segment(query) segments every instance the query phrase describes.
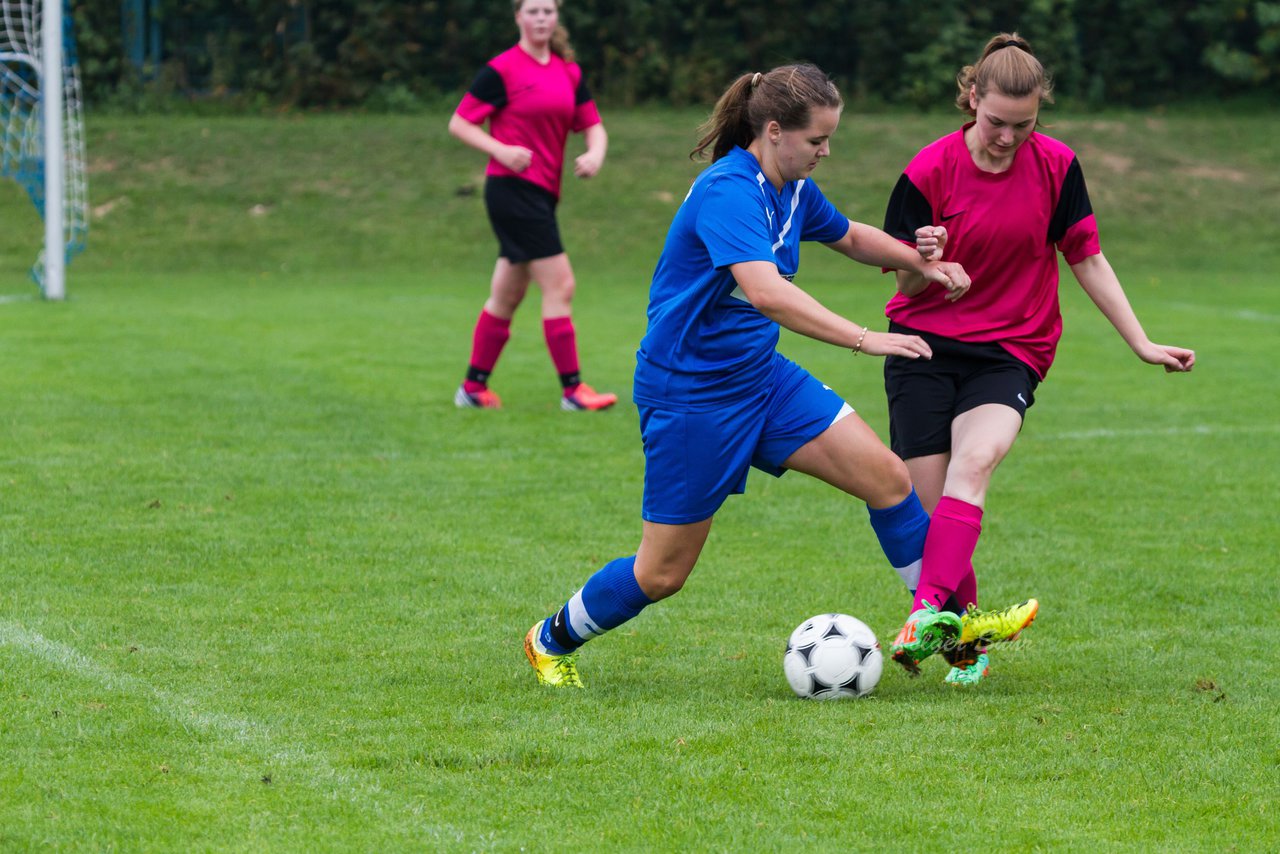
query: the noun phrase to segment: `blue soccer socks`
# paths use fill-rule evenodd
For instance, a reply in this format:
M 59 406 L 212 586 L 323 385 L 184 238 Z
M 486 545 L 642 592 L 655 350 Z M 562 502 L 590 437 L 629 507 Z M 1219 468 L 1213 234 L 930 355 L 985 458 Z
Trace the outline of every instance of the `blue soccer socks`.
M 910 592 L 914 594 L 919 584 L 925 542 L 929 527 L 930 520 L 913 488 L 908 497 L 898 504 L 888 508 L 877 509 L 867 506 L 871 525 L 887 558 Z
M 570 653 L 588 641 L 622 624 L 638 615 L 642 609 L 653 602 L 641 590 L 634 573 L 635 555 L 613 560 L 590 577 L 584 586 L 571 597 L 565 605 L 543 623 L 538 640 L 548 652 L 558 655 Z

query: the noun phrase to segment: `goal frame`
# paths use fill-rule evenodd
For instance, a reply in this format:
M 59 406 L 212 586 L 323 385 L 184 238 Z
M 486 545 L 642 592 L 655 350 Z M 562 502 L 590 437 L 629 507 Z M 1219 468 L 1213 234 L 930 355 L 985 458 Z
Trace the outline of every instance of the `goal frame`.
M 63 0 L 42 0 L 41 40 L 42 56 L 41 85 L 42 121 L 44 156 L 44 206 L 45 239 L 43 280 L 43 292 L 46 299 L 61 300 L 66 296 L 65 270 L 66 266 L 64 189 L 65 183 L 65 157 L 63 95 Z
M 69 0 L 3 0 L 0 22 L 0 58 L 3 62 L 0 96 L 3 142 L 2 175 L 14 179 L 26 192 L 44 223 L 40 251 L 29 273 L 46 299 L 61 300 L 66 297 L 66 268 L 70 258 L 84 249 L 89 225 L 84 137 L 83 101 Z

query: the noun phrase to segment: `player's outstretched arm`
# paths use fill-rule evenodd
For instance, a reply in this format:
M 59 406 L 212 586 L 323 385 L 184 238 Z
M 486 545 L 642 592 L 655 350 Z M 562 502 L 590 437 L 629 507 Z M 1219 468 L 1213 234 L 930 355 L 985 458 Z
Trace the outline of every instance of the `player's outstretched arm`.
M 861 263 L 903 271 L 919 283 L 915 292 L 922 290 L 930 282 L 937 282 L 947 289 L 947 300 L 960 299 L 968 290 L 971 283 L 968 275 L 961 265 L 927 257 L 924 253 L 906 245 L 874 226 L 850 221 L 849 229 L 843 239 L 827 246 Z M 935 247 L 939 258 L 942 249 Z
M 900 355 L 910 358 L 931 357 L 931 350 L 919 336 L 872 331 L 831 311 L 806 292 L 781 276 L 773 263 L 765 261 L 750 261 L 730 265 L 729 269 L 748 300 L 763 314 L 789 330 L 827 343 L 872 355 Z
M 1071 266 L 1074 275 L 1081 286 L 1138 357 L 1147 363 L 1163 366 L 1167 372 L 1186 372 L 1192 370 L 1195 362 L 1195 352 L 1189 349 L 1153 343 L 1145 333 L 1113 269 L 1102 253 L 1091 256 Z

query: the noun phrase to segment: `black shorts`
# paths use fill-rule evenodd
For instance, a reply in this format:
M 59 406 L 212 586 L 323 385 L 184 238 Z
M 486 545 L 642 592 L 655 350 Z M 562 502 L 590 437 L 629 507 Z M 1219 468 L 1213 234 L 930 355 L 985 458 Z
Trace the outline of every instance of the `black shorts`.
M 890 419 L 890 442 L 892 450 L 903 459 L 949 452 L 951 448 L 951 423 L 958 415 L 983 404 L 995 403 L 1013 407 L 1024 419 L 1026 411 L 1034 402 L 1034 391 L 1040 381 L 1035 371 L 996 343 L 970 343 L 916 330 L 891 322 L 890 332 L 919 335 L 932 349 L 932 359 L 913 359 L 897 356 L 886 357 L 884 372 Z
M 564 253 L 555 214 L 558 201 L 555 195 L 543 188 L 520 178 L 491 176 L 486 179 L 484 195 L 486 207 L 492 228 L 499 241 L 499 255 L 516 264 L 553 256 Z

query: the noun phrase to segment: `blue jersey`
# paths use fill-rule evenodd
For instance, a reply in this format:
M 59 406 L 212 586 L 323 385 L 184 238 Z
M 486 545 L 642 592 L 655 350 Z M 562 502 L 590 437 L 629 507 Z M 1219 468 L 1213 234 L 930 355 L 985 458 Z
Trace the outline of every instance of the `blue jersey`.
M 749 303 L 727 267 L 749 261 L 773 261 L 782 276 L 792 277 L 798 269 L 800 241 L 835 242 L 847 235 L 850 222 L 824 196 L 811 180 L 788 182 L 778 192 L 764 175 L 754 155 L 737 146 L 698 176 L 672 222 L 651 284 L 647 330 L 638 350 L 633 396 L 637 403 L 680 411 L 704 411 L 768 388 L 780 327 Z

